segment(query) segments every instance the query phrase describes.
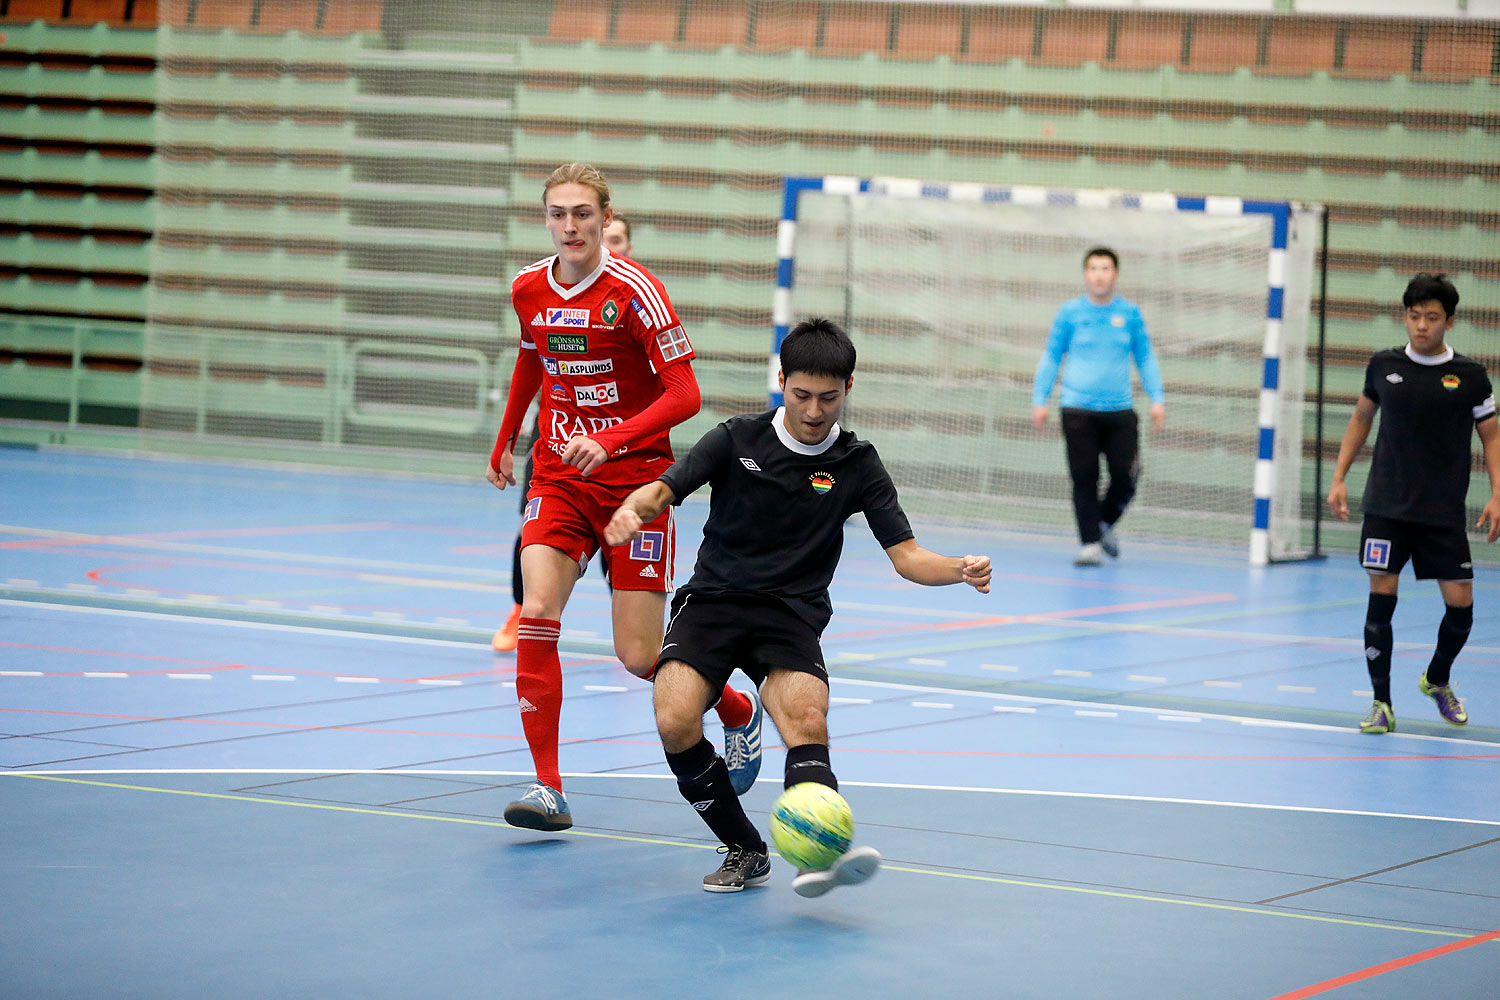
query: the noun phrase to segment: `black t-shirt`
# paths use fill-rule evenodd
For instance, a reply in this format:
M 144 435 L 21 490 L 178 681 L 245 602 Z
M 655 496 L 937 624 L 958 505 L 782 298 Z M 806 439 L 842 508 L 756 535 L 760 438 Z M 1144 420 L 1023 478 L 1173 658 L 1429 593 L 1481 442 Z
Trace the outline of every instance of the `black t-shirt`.
M 1363 500 L 1364 512 L 1401 520 L 1466 528 L 1465 510 L 1470 474 L 1472 429 L 1478 422 L 1495 417 L 1496 407 L 1490 382 L 1483 365 L 1450 350 L 1446 359 L 1416 359 L 1404 348 L 1394 348 L 1374 354 L 1367 367 L 1363 394 L 1379 405 L 1381 420 Z
M 893 483 L 873 446 L 835 424 L 821 446 L 804 446 L 785 429 L 780 409 L 759 414 L 732 417 L 707 433 L 690 451 L 659 477 L 673 492 L 677 503 L 706 483 L 711 485 L 710 509 L 692 578 L 682 589 L 686 593 L 767 595 L 781 600 L 821 635 L 833 612 L 827 591 L 841 554 L 846 518 L 863 511 L 874 536 L 884 549 L 914 537 Z

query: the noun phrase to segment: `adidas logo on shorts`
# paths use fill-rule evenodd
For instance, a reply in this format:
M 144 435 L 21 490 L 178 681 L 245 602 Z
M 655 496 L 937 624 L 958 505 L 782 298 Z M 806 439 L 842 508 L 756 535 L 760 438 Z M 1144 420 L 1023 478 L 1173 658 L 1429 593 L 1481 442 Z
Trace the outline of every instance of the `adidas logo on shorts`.
M 518 703 L 520 712 L 524 713 L 537 711 L 538 709 L 524 697 L 521 697 Z
M 656 578 L 658 575 L 652 566 L 647 565 L 640 571 L 639 576 L 643 578 Z

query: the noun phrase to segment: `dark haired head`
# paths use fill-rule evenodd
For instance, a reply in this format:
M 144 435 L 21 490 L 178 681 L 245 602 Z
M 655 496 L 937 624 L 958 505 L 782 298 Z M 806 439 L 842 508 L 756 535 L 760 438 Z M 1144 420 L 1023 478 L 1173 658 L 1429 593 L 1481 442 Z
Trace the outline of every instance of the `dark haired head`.
M 1087 251 L 1084 258 L 1084 266 L 1086 267 L 1090 259 L 1096 257 L 1107 257 L 1118 271 L 1118 258 L 1115 252 L 1108 247 L 1102 246 L 1096 246 Z
M 783 340 L 780 349 L 780 363 L 782 374 L 789 379 L 796 372 L 817 376 L 831 376 L 847 382 L 852 375 L 856 360 L 856 350 L 848 336 L 837 324 L 826 318 L 816 317 L 797 323 Z
M 1428 301 L 1436 301 L 1442 306 L 1447 317 L 1454 317 L 1459 299 L 1459 294 L 1450 280 L 1443 274 L 1433 274 L 1422 272 L 1414 276 L 1408 284 L 1402 298 L 1403 307 L 1409 309 L 1420 303 Z
M 632 234 L 630 222 L 626 217 L 617 213 L 612 216 L 611 223 L 620 223 L 623 227 L 627 241 L 631 239 Z

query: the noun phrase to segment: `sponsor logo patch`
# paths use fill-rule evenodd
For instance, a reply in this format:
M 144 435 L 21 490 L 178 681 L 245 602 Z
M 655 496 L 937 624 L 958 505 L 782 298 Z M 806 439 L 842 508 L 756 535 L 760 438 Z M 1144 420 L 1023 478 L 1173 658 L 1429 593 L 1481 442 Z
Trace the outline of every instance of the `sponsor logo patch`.
M 739 460 L 744 467 L 753 472 L 757 472 L 761 471 L 760 467 L 756 464 L 754 460 L 750 458 L 741 457 Z
M 1119 315 L 1115 315 L 1110 318 L 1111 325 L 1118 328 L 1120 327 L 1124 327 L 1126 322 L 1124 317 Z
M 835 484 L 835 479 L 829 474 L 825 472 L 815 472 L 808 477 L 812 488 L 818 495 L 825 495 L 832 489 Z
M 523 519 L 523 524 L 536 519 L 539 515 L 542 497 L 536 497 L 528 500 L 525 509 Z
M 637 561 L 652 562 L 660 561 L 663 557 L 665 537 L 664 532 L 657 530 L 646 530 L 638 533 L 631 539 L 630 558 Z
M 551 387 L 551 398 L 560 401 L 567 401 L 568 395 L 565 386 L 554 383 Z
M 569 353 L 586 353 L 588 349 L 588 339 L 586 335 L 578 334 L 566 334 L 548 333 L 547 338 L 547 346 L 549 351 L 554 354 Z
M 574 393 L 577 405 L 582 406 L 601 406 L 617 404 L 620 400 L 616 382 L 612 381 L 590 386 L 574 386 Z
M 1382 539 L 1370 538 L 1365 540 L 1362 564 L 1367 567 L 1381 569 L 1388 568 L 1391 554 L 1391 541 Z
M 588 309 L 579 308 L 548 307 L 542 312 L 542 322 L 536 325 L 555 327 L 587 328 L 589 319 Z
M 1461 384 L 1459 376 L 1448 374 L 1442 377 L 1441 384 L 1444 389 L 1449 391 L 1457 389 Z
M 656 335 L 656 341 L 665 361 L 671 361 L 677 358 L 682 357 L 692 352 L 692 347 L 683 328 L 679 325 L 662 331 Z
M 575 360 L 559 359 L 555 361 L 558 367 L 558 374 L 570 376 L 586 376 L 602 374 L 613 371 L 614 366 L 612 358 L 580 359 Z
M 1401 384 L 1404 380 L 1403 378 L 1399 373 L 1393 372 L 1386 376 L 1387 381 L 1392 384 Z
M 611 325 L 615 324 L 619 317 L 619 309 L 615 301 L 612 299 L 606 301 L 601 309 L 600 314 L 602 321 L 606 324 Z
M 657 573 L 651 565 L 647 565 L 639 571 L 639 577 L 644 578 L 650 578 L 654 579 L 658 577 Z
M 545 371 L 548 375 L 555 376 L 560 374 L 559 360 L 544 355 L 541 360 Z
M 645 308 L 638 297 L 633 296 L 630 300 L 629 304 L 643 322 L 649 322 L 649 318 Z
M 521 713 L 538 711 L 538 709 L 527 699 L 524 696 L 519 699 L 518 704 Z

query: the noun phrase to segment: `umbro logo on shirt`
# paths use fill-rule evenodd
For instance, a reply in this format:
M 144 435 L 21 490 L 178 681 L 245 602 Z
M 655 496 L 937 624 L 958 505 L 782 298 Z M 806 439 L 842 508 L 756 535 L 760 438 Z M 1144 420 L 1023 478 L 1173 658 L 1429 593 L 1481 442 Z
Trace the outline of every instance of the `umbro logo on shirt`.
M 742 457 L 739 460 L 745 468 L 756 473 L 762 470 L 753 459 Z
M 1405 381 L 1399 373 L 1393 372 L 1386 376 L 1387 381 L 1393 384 L 1397 384 Z
M 640 571 L 639 576 L 643 578 L 656 578 L 658 575 L 652 566 L 648 565 Z

